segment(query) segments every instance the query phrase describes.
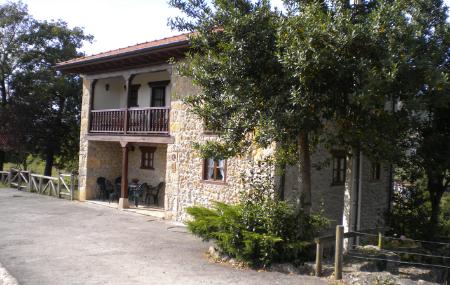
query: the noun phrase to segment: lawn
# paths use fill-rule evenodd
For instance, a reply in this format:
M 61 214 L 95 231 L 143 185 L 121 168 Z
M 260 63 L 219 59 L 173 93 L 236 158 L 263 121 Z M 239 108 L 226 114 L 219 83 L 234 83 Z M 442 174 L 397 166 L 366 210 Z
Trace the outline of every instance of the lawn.
M 45 161 L 38 158 L 35 158 L 31 156 L 26 160 L 28 161 L 28 165 L 27 169 L 32 171 L 33 173 L 42 174 L 44 173 L 45 165 Z M 16 163 L 6 162 L 3 167 L 4 171 L 10 171 L 8 170 L 12 168 L 19 169 L 23 169 L 23 165 L 21 165 Z M 52 172 L 53 176 L 54 175 L 58 172 L 57 168 L 53 167 Z M 64 170 L 61 171 L 64 172 Z

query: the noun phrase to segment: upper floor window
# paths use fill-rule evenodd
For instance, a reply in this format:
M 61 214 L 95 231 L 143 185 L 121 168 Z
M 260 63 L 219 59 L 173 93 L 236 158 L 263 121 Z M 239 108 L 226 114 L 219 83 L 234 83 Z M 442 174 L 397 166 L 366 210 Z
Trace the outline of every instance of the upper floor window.
M 204 180 L 213 181 L 225 181 L 226 175 L 226 166 L 225 160 L 213 159 L 205 159 L 204 162 L 204 169 L 203 178 Z
M 332 162 L 333 166 L 332 173 L 332 184 L 335 185 L 342 185 L 345 183 L 346 173 L 346 158 L 345 153 L 339 153 L 337 152 L 333 154 Z
M 161 81 L 157 82 L 150 82 L 149 85 L 151 88 L 151 107 L 165 107 L 166 105 L 166 87 L 169 83 L 169 81 Z
M 372 162 L 371 165 L 371 180 L 374 181 L 380 180 L 381 168 L 381 167 L 380 163 L 374 162 Z

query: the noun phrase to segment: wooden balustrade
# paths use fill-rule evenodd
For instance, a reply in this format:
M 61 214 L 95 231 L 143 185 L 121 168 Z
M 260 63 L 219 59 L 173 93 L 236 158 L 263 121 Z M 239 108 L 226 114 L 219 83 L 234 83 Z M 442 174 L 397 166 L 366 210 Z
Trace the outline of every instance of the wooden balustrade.
M 169 134 L 169 116 L 170 108 L 164 107 L 148 107 L 144 108 L 120 109 L 96 110 L 91 111 L 91 120 L 90 133 L 115 133 L 122 134 L 126 133 L 133 134 Z

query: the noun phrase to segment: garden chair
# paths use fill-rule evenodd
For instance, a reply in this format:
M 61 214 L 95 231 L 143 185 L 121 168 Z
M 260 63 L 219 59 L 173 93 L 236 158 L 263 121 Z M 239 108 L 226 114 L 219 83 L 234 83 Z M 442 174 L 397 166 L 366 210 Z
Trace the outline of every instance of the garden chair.
M 143 194 L 147 192 L 149 188 L 147 183 L 142 183 L 136 188 L 129 192 L 129 200 L 130 198 L 133 202 L 134 201 L 135 206 L 138 207 L 139 201 Z
M 120 196 L 121 186 L 121 177 L 117 177 L 114 181 L 113 190 L 109 195 L 109 203 L 112 203 L 110 202 L 116 200 L 118 201 Z
M 97 186 L 96 191 L 98 194 L 97 198 L 100 200 L 106 200 L 106 198 L 108 194 L 107 187 L 106 178 L 102 177 L 98 177 L 96 182 Z
M 154 205 L 155 203 L 158 207 L 159 202 L 158 201 L 160 192 L 164 185 L 164 182 L 160 182 L 156 187 L 152 187 L 148 190 L 146 194 L 145 201 L 146 204 L 150 204 L 150 197 L 153 197 Z

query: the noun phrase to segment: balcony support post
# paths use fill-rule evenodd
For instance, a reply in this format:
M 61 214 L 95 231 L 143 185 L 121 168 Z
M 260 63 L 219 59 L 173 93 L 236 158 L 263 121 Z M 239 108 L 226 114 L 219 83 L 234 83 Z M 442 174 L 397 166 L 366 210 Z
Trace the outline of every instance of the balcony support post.
M 129 114 L 128 109 L 130 106 L 129 98 L 130 96 L 131 89 L 130 87 L 133 79 L 135 75 L 133 74 L 127 74 L 122 76 L 125 82 L 124 89 L 124 94 L 126 98 L 126 102 L 124 118 L 124 134 L 127 134 L 128 128 L 129 122 L 128 124 L 129 118 Z
M 89 90 L 89 94 L 88 113 L 88 117 L 87 128 L 88 128 L 87 132 L 89 132 L 91 131 L 92 123 L 92 115 L 91 111 L 93 108 L 94 99 L 95 89 L 96 84 L 98 80 L 96 79 L 92 79 L 90 83 Z
M 120 145 L 121 143 L 122 155 L 122 165 L 121 186 L 121 191 L 119 201 L 119 209 L 124 209 L 129 208 L 128 197 L 128 161 L 129 143 L 121 140 Z

